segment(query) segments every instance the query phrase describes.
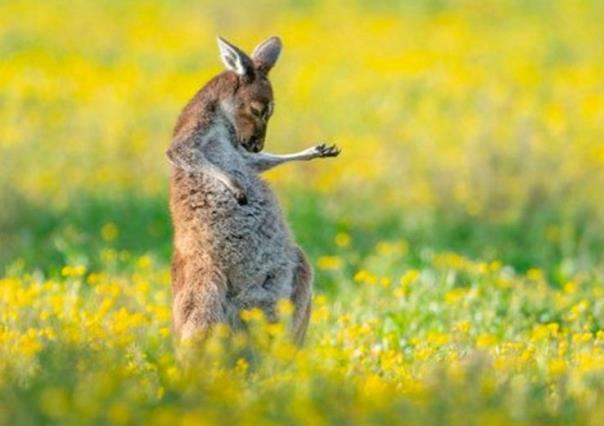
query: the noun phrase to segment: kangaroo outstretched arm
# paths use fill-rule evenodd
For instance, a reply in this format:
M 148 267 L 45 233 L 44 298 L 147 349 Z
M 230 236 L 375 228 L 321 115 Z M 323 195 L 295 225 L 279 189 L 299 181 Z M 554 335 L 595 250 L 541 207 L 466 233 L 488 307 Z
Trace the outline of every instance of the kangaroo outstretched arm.
M 265 152 L 255 153 L 244 152 L 244 156 L 248 165 L 258 172 L 266 171 L 284 163 L 296 161 L 306 161 L 318 158 L 335 157 L 339 155 L 340 150 L 336 145 L 328 146 L 321 144 L 296 153 L 281 155 L 273 154 Z
M 202 151 L 201 141 L 197 141 L 192 137 L 186 137 L 184 138 L 175 138 L 166 153 L 170 163 L 174 166 L 190 173 L 203 173 L 213 177 L 226 186 L 227 189 L 232 192 L 238 203 L 242 205 L 247 204 L 247 197 L 245 191 L 240 183 L 220 168 L 209 161 Z

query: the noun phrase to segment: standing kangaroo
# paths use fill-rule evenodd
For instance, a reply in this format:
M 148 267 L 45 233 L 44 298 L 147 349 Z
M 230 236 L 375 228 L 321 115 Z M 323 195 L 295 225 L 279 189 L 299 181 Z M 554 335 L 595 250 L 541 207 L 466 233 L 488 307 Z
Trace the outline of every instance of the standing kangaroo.
M 312 270 L 302 250 L 295 244 L 273 192 L 260 177 L 260 173 L 287 162 L 337 156 L 341 150 L 334 146 L 319 145 L 294 154 L 278 155 L 262 152 L 267 124 L 273 111 L 273 92 L 267 75 L 278 59 L 282 46 L 279 38 L 271 37 L 256 47 L 250 56 L 222 38 L 218 38 L 220 56 L 227 69 L 209 81 L 184 108 L 177 122 L 167 155 L 173 166 L 170 190 L 170 207 L 174 230 L 174 248 L 172 264 L 173 314 L 174 329 L 180 340 L 203 334 L 215 323 L 225 323 L 234 329 L 242 328 L 240 310 L 257 307 L 263 310 L 269 321 L 278 321 L 276 307 L 280 299 L 289 299 L 294 307 L 291 329 L 295 343 L 302 344 L 308 324 L 311 306 Z

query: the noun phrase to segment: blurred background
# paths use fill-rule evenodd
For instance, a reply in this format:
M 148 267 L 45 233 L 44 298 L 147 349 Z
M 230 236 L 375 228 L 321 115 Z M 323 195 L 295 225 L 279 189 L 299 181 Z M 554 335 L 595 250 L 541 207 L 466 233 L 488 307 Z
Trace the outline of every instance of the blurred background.
M 164 155 L 179 110 L 208 79 L 222 70 L 214 39 L 218 33 L 248 51 L 269 35 L 280 35 L 286 47 L 272 75 L 277 107 L 269 128 L 266 149 L 281 154 L 324 141 L 340 145 L 344 151 L 338 159 L 284 166 L 267 175 L 283 204 L 298 240 L 307 252 L 327 269 L 341 261 L 329 255 L 344 246 L 353 247 L 345 260 L 352 263 L 383 241 L 405 247 L 412 264 L 437 251 L 455 251 L 472 258 L 500 261 L 522 271 L 538 266 L 555 285 L 584 270 L 602 274 L 604 233 L 604 3 L 597 0 L 507 0 L 301 1 L 209 2 L 118 0 L 0 1 L 0 266 L 53 274 L 67 264 L 82 264 L 94 272 L 107 253 L 148 255 L 161 265 L 170 263 L 171 233 L 167 197 L 169 167 Z M 328 278 L 318 280 L 318 287 L 327 291 L 332 284 Z

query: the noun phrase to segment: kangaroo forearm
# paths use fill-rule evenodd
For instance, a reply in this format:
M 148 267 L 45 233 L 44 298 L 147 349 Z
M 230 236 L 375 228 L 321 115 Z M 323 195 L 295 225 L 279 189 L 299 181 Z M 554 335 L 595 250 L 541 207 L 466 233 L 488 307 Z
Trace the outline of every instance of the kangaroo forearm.
M 258 172 L 263 172 L 285 163 L 296 161 L 307 161 L 317 157 L 318 156 L 313 147 L 296 153 L 279 155 L 265 152 L 252 154 L 248 153 L 246 156 L 246 163 L 251 167 Z
M 200 150 L 192 147 L 188 147 L 184 148 L 180 146 L 175 146 L 168 150 L 167 155 L 171 163 L 176 167 L 191 173 L 202 173 L 214 176 L 217 179 L 224 183 L 228 183 L 230 179 L 222 170 L 210 162 L 203 154 Z
M 244 157 L 248 166 L 249 166 L 259 173 L 273 168 L 281 164 L 294 161 L 306 161 L 318 158 L 334 157 L 340 154 L 340 149 L 336 146 L 326 146 L 325 144 L 321 144 L 296 153 L 281 155 L 279 155 L 263 152 L 253 154 L 246 151 L 243 152 Z
M 167 150 L 166 154 L 171 164 L 176 167 L 185 171 L 193 173 L 199 173 L 204 171 L 204 165 L 208 162 L 202 153 L 197 149 L 195 147 L 183 144 L 174 144 Z
M 176 167 L 190 173 L 200 173 L 208 175 L 222 183 L 237 199 L 242 205 L 247 202 L 244 190 L 239 182 L 219 167 L 210 162 L 200 149 L 180 144 L 174 144 L 166 153 L 171 163 Z

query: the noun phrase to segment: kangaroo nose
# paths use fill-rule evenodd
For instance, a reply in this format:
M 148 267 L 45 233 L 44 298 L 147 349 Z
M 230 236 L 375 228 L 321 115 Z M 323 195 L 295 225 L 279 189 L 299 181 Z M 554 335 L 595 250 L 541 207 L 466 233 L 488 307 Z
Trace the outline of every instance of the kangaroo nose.
M 261 151 L 262 149 L 263 143 L 263 139 L 259 137 L 253 137 L 251 141 L 251 148 L 254 153 L 257 153 Z

